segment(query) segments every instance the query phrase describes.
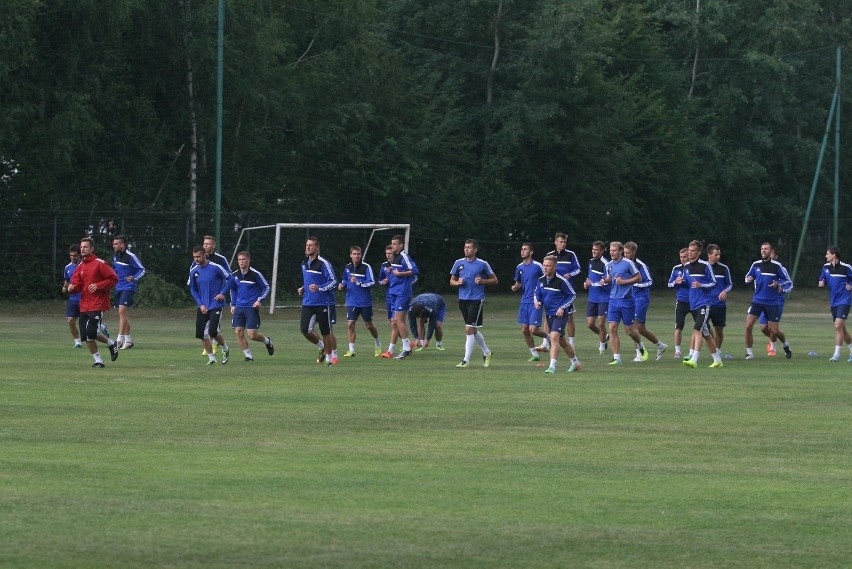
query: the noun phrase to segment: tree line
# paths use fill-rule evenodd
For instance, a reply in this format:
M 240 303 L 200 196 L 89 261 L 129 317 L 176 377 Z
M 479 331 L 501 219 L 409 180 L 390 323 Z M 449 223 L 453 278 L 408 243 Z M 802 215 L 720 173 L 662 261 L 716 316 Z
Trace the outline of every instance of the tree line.
M 284 220 L 340 222 L 410 222 L 422 246 L 419 258 L 446 256 L 447 243 L 473 237 L 512 252 L 521 241 L 549 244 L 555 231 L 565 231 L 579 255 L 594 239 L 636 240 L 653 266 L 670 267 L 679 248 L 693 238 L 720 243 L 730 263 L 747 265 L 765 239 L 790 252 L 799 233 L 835 82 L 835 49 L 850 47 L 852 2 L 803 0 L 732 2 L 689 0 L 604 1 L 600 0 L 331 0 L 228 0 L 225 4 L 223 139 L 223 210 L 259 212 Z M 8 220 L 20 211 L 106 210 L 122 214 L 209 211 L 213 203 L 216 127 L 216 0 L 8 0 L 0 20 L 0 209 Z M 815 201 L 816 219 L 831 217 L 830 172 L 825 172 Z M 819 237 L 810 241 L 817 258 L 827 245 Z M 844 189 L 840 206 L 848 212 L 852 199 Z M 841 180 L 850 179 L 850 165 L 842 163 Z M 211 232 L 202 218 L 193 233 Z M 850 116 L 844 94 L 841 117 Z

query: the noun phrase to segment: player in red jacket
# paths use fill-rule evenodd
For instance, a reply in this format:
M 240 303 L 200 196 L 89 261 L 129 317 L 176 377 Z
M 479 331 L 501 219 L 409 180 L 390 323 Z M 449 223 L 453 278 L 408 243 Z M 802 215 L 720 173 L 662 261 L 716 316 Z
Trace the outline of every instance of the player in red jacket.
M 110 291 L 116 284 L 118 279 L 114 270 L 106 262 L 94 255 L 94 241 L 87 237 L 81 240 L 80 249 L 82 260 L 73 274 L 68 289 L 69 293 L 81 292 L 79 326 L 82 340 L 86 342 L 88 348 L 94 359 L 93 367 L 101 369 L 105 366 L 97 347 L 96 340 L 107 344 L 112 362 L 118 358 L 118 345 L 103 334 L 100 330 L 103 312 L 110 309 Z

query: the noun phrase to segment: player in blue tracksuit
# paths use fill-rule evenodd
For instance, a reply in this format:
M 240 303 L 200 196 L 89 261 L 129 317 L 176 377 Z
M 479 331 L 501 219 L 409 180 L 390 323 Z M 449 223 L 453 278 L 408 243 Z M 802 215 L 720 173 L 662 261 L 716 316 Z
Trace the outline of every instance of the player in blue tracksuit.
M 769 339 L 766 349 L 768 357 L 776 357 L 776 352 L 777 334 L 773 334 L 769 327 L 766 313 L 762 312 L 759 317 L 758 322 L 761 333 Z M 791 283 L 785 288 L 780 288 L 779 293 L 776 298 L 776 303 L 778 307 L 777 312 L 779 332 L 783 335 L 783 330 L 780 329 L 780 321 L 782 320 L 786 299 L 786 293 L 792 289 L 792 281 L 788 275 L 784 278 Z M 778 254 L 774 247 L 771 247 L 771 259 L 778 262 Z M 782 263 L 781 267 L 782 273 L 787 273 Z
M 721 250 L 718 244 L 710 244 L 707 248 L 707 258 L 714 275 L 715 285 L 711 292 L 709 317 L 714 329 L 714 337 L 717 348 L 720 352 L 724 338 L 724 329 L 726 325 L 727 297 L 733 286 L 731 275 L 728 266 L 720 262 Z
M 839 249 L 833 246 L 828 248 L 825 257 L 827 262 L 823 265 L 819 279 L 819 287 L 828 287 L 829 295 L 829 301 L 835 332 L 835 348 L 834 353 L 830 361 L 835 362 L 839 361 L 842 343 L 845 342 L 850 352 L 849 362 L 852 362 L 852 336 L 847 329 L 846 323 L 852 303 L 852 265 L 841 262 Z
M 567 234 L 559 232 L 555 236 L 554 241 L 555 249 L 547 253 L 546 256 L 555 256 L 557 259 L 557 273 L 565 278 L 573 285 L 573 279 L 580 273 L 581 267 L 577 255 L 572 251 L 567 249 Z M 575 343 L 575 326 L 573 314 L 569 314 L 566 323 L 565 331 L 569 342 L 573 347 Z M 539 351 L 546 351 L 549 343 L 549 335 L 541 346 Z
M 229 292 L 232 318 L 232 328 L 234 328 L 237 340 L 243 352 L 245 361 L 249 362 L 253 361 L 253 356 L 246 339 L 246 332 L 251 340 L 263 343 L 270 356 L 274 354 L 274 346 L 271 338 L 258 332 L 261 323 L 259 313 L 263 301 L 269 296 L 270 287 L 265 277 L 257 270 L 251 266 L 251 255 L 246 251 L 242 251 L 237 254 L 238 269 L 231 273 L 225 288 Z
M 787 359 L 792 358 L 792 351 L 786 340 L 786 335 L 779 328 L 781 307 L 783 302 L 779 297 L 792 290 L 793 284 L 786 270 L 778 261 L 773 259 L 773 247 L 768 243 L 762 243 L 761 248 L 761 259 L 753 263 L 745 277 L 745 282 L 754 286 L 754 296 L 747 312 L 745 335 L 747 360 L 753 359 L 753 328 L 761 314 L 766 316 L 767 326 L 771 342 L 776 338 L 781 340 Z
M 683 279 L 689 287 L 690 310 L 694 320 L 694 325 L 690 345 L 690 352 L 689 357 L 683 360 L 683 364 L 692 368 L 697 367 L 702 341 L 706 341 L 709 350 L 713 358 L 713 362 L 709 367 L 713 368 L 722 367 L 721 357 L 709 328 L 709 317 L 712 291 L 715 286 L 715 279 L 712 269 L 707 261 L 700 259 L 704 244 L 694 239 L 688 246 L 688 257 L 689 261 L 685 266 L 685 273 Z
M 317 237 L 311 236 L 306 240 L 305 251 L 306 258 L 301 264 L 303 286 L 297 290 L 302 299 L 300 330 L 304 337 L 319 349 L 317 363 L 324 363 L 328 366 L 337 363 L 337 354 L 336 339 L 333 333 L 333 326 L 336 322 L 335 299 L 336 276 L 331 263 L 320 255 L 320 243 Z M 320 336 L 312 330 L 315 324 L 319 326 Z
M 532 244 L 527 242 L 522 244 L 520 254 L 522 261 L 515 267 L 514 280 L 511 288 L 512 292 L 522 291 L 517 320 L 520 325 L 525 342 L 531 355 L 528 361 L 535 362 L 540 360 L 533 337 L 547 338 L 547 334 L 541 330 L 542 322 L 541 310 L 535 308 L 533 300 L 534 291 L 538 283 L 538 279 L 544 274 L 542 264 L 532 258 L 534 248 Z
M 606 275 L 603 281 L 611 286 L 610 299 L 608 309 L 609 340 L 613 354 L 613 361 L 607 365 L 622 365 L 620 350 L 620 340 L 618 336 L 618 327 L 623 321 L 625 333 L 638 345 L 641 341 L 641 337 L 633 326 L 635 315 L 634 284 L 640 281 L 641 276 L 634 262 L 624 257 L 624 246 L 621 242 L 613 241 L 609 245 L 610 261 L 606 266 Z
M 227 258 L 216 251 L 217 242 L 214 236 L 210 235 L 205 235 L 203 238 L 202 246 L 209 262 L 222 266 L 229 274 L 232 270 L 229 262 Z M 217 344 L 214 338 L 211 341 L 214 355 L 217 349 Z M 196 265 L 194 260 L 190 267 L 190 272 Z M 205 349 L 202 353 L 202 355 L 207 356 L 208 354 Z M 189 281 L 187 281 L 187 285 L 190 285 Z M 205 335 L 209 337 L 209 334 L 205 333 Z
M 393 318 L 391 340 L 387 350 L 380 357 L 403 359 L 409 357 L 412 353 L 407 322 L 407 315 L 413 293 L 413 285 L 419 273 L 418 267 L 404 249 L 405 245 L 405 238 L 401 235 L 395 235 L 391 241 L 393 255 L 390 260 L 391 265 L 388 275 L 388 294 L 391 300 L 391 306 L 394 314 Z M 397 338 L 402 338 L 402 352 L 396 356 L 392 356 Z
M 586 320 L 588 328 L 599 337 L 599 354 L 604 354 L 607 349 L 607 331 L 606 320 L 611 287 L 604 282 L 607 260 L 603 255 L 606 244 L 601 241 L 594 241 L 591 249 L 592 257 L 589 261 L 587 277 L 582 285 L 589 293 L 586 312 Z
M 130 327 L 128 312 L 133 305 L 138 281 L 147 273 L 137 255 L 127 250 L 127 241 L 125 236 L 119 235 L 113 238 L 112 244 L 114 252 L 113 266 L 118 278 L 118 282 L 114 288 L 113 305 L 117 310 L 119 321 L 119 331 L 116 340 L 120 349 L 129 349 L 134 347 L 130 333 Z
M 196 338 L 200 339 L 208 358 L 208 366 L 216 363 L 215 356 L 212 351 L 211 338 L 215 338 L 222 348 L 222 364 L 226 364 L 229 360 L 229 348 L 220 330 L 220 321 L 225 299 L 224 293 L 230 274 L 220 265 L 210 262 L 202 246 L 195 246 L 193 250 L 193 267 L 189 274 L 189 289 L 198 307 L 196 319 Z
M 373 323 L 373 302 L 371 292 L 376 283 L 372 268 L 369 264 L 362 262 L 362 249 L 358 246 L 351 246 L 350 251 L 350 263 L 344 268 L 338 288 L 346 291 L 347 323 L 349 348 L 343 357 L 354 357 L 356 348 L 356 334 L 355 325 L 359 316 L 363 319 L 365 326 L 373 338 L 374 342 L 374 356 L 379 357 L 382 352 L 378 331 Z
M 566 329 L 566 323 L 569 315 L 575 311 L 574 304 L 576 293 L 568 280 L 557 273 L 557 256 L 547 255 L 542 262 L 544 274 L 540 277 L 534 292 L 534 304 L 539 311 L 543 308 L 550 333 L 550 364 L 545 373 L 552 374 L 556 372 L 557 361 L 560 346 L 572 361 L 566 372 L 578 371 L 581 367 L 573 346 L 565 339 Z
M 650 304 L 650 288 L 653 284 L 650 270 L 647 265 L 636 257 L 638 246 L 635 242 L 629 241 L 624 244 L 624 256 L 635 263 L 641 277 L 639 281 L 634 284 L 635 312 L 635 328 L 638 333 L 646 338 L 657 347 L 655 359 L 660 360 L 668 346 L 660 341 L 656 336 L 646 325 L 647 315 Z M 637 346 L 637 355 L 635 361 L 646 361 L 650 355 L 641 341 Z
M 478 243 L 472 239 L 467 239 L 464 245 L 464 257 L 455 261 L 450 272 L 450 286 L 457 287 L 459 291 L 459 306 L 465 325 L 465 332 L 466 336 L 464 357 L 456 367 L 468 367 L 475 343 L 481 350 L 483 355 L 483 367 L 490 367 L 492 353 L 486 344 L 483 336 L 480 331 L 483 323 L 483 312 L 485 296 L 485 286 L 498 284 L 498 279 L 488 262 L 477 257 Z
M 416 351 L 420 351 L 426 348 L 434 334 L 437 349 L 441 351 L 445 349 L 442 342 L 443 334 L 443 323 L 446 312 L 446 303 L 442 297 L 435 293 L 423 293 L 413 298 L 408 313 L 408 322 L 414 338 L 419 346 Z
M 682 331 L 685 325 L 686 315 L 690 314 L 689 295 L 689 289 L 685 279 L 685 267 L 688 262 L 688 248 L 681 248 L 679 253 L 680 263 L 672 268 L 671 274 L 668 283 L 668 288 L 672 288 L 676 290 L 675 321 L 674 339 L 675 349 L 674 358 L 680 358 L 682 354 L 681 348 L 682 340 Z
M 81 293 L 75 293 L 68 296 L 66 307 L 66 318 L 74 343 L 73 348 L 82 348 L 77 322 L 80 315 L 80 301 Z M 71 277 L 79 265 L 81 261 L 80 249 L 79 244 L 72 244 L 69 249 L 69 255 L 70 261 L 65 267 L 63 271 L 63 285 L 61 290 L 63 294 L 68 294 L 68 288 L 71 281 Z

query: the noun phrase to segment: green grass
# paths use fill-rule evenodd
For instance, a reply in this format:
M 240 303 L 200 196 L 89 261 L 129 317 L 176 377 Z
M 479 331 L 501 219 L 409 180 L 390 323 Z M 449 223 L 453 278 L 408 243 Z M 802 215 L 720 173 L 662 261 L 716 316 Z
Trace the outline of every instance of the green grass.
M 89 354 L 71 349 L 61 306 L 5 306 L 0 319 L 7 331 L 0 352 L 0 567 L 496 567 L 846 567 L 852 555 L 851 363 L 829 364 L 834 335 L 823 298 L 805 294 L 790 301 L 782 323 L 794 348 L 794 359 L 765 357 L 765 341 L 756 341 L 756 361 L 741 361 L 744 303 L 730 308 L 725 368 L 712 370 L 705 350 L 699 370 L 686 369 L 668 353 L 662 361 L 608 368 L 592 334 L 578 324 L 578 352 L 585 369 L 576 374 L 547 375 L 531 364 L 514 320 L 516 298 L 495 298 L 486 309 L 485 337 L 495 354 L 492 368 L 455 369 L 463 350 L 462 327 L 452 303 L 446 324 L 446 353 L 430 349 L 402 362 L 372 358 L 368 334 L 359 324 L 360 354 L 328 370 L 313 363 L 314 349 L 299 336 L 295 313 L 266 316 L 263 327 L 275 339 L 278 351 L 272 359 L 255 343 L 255 363 L 244 363 L 238 349 L 228 366 L 205 367 L 194 332 L 194 311 L 138 311 L 132 314 L 136 347 L 102 370 L 92 369 Z M 648 325 L 671 344 L 670 298 L 658 292 Z M 338 326 L 339 345 L 345 351 L 345 326 Z

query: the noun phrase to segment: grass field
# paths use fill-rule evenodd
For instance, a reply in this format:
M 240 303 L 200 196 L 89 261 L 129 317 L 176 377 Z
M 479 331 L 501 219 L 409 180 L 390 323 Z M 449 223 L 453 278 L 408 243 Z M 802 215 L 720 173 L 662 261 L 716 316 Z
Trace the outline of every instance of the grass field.
M 194 310 L 133 312 L 134 347 L 102 370 L 92 369 L 88 352 L 72 349 L 61 306 L 3 306 L 0 318 L 7 332 L 0 348 L 0 561 L 1 567 L 678 567 L 848 567 L 852 558 L 851 363 L 829 364 L 834 337 L 824 298 L 804 293 L 791 299 L 782 322 L 795 352 L 792 360 L 765 357 L 765 341 L 756 341 L 756 360 L 742 362 L 744 303 L 730 307 L 725 367 L 712 370 L 705 350 L 699 369 L 689 370 L 668 353 L 662 361 L 637 364 L 626 347 L 624 367 L 608 367 L 591 333 L 578 324 L 578 352 L 585 369 L 575 374 L 547 375 L 531 364 L 515 322 L 516 298 L 496 298 L 487 305 L 484 334 L 495 355 L 492 368 L 455 369 L 463 350 L 462 327 L 451 300 L 444 353 L 431 348 L 403 362 L 373 358 L 367 333 L 359 324 L 360 355 L 329 369 L 314 364 L 315 351 L 299 334 L 295 312 L 266 317 L 262 328 L 274 338 L 278 352 L 271 358 L 255 343 L 255 363 L 244 363 L 238 348 L 228 366 L 205 367 L 194 332 Z M 666 293 L 656 293 L 649 326 L 671 345 L 671 301 Z M 339 345 L 345 349 L 345 326 L 337 326 Z

